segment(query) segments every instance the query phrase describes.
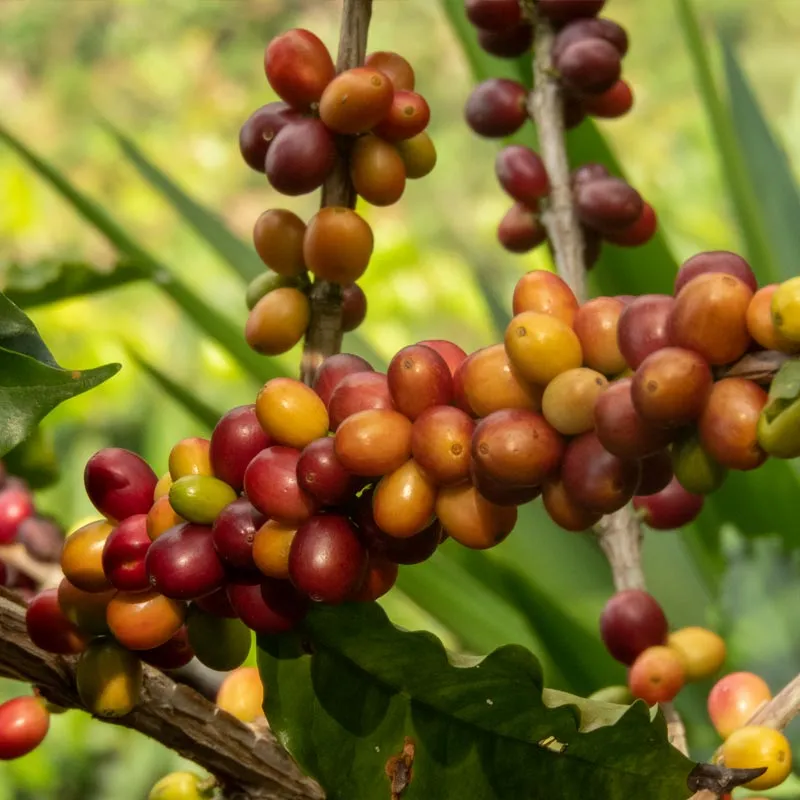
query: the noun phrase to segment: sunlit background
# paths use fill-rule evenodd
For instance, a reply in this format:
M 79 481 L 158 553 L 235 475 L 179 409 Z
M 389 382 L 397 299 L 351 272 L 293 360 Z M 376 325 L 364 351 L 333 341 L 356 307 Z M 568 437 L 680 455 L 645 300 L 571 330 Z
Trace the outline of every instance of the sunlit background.
M 246 312 L 241 281 L 178 217 L 123 155 L 105 123 L 119 129 L 191 196 L 221 216 L 248 243 L 252 224 L 262 210 L 284 204 L 308 218 L 319 198 L 281 199 L 240 160 L 237 136 L 240 125 L 255 108 L 275 98 L 264 78 L 261 54 L 270 37 L 291 26 L 309 27 L 335 50 L 340 3 L 327 0 L 0 0 L 0 121 L 71 178 L 134 238 L 243 330 Z M 515 277 L 542 262 L 543 255 L 509 256 L 495 242 L 495 226 L 509 205 L 492 174 L 496 145 L 476 138 L 463 123 L 462 109 L 473 82 L 463 52 L 440 6 L 433 0 L 376 0 L 369 49 L 399 49 L 412 63 L 433 113 L 430 132 L 439 149 L 439 164 L 430 178 L 410 184 L 402 201 L 390 209 L 363 209 L 375 231 L 376 253 L 363 283 L 371 309 L 360 333 L 381 357 L 422 338 L 451 338 L 469 350 L 494 342 L 491 314 L 471 268 L 478 264 L 508 306 Z M 176 439 L 207 432 L 134 365 L 127 345 L 219 409 L 252 401 L 257 385 L 153 284 L 139 283 L 98 295 L 35 309 L 30 313 L 61 365 L 79 368 L 120 361 L 124 368 L 112 381 L 56 410 L 43 426 L 63 471 L 57 485 L 40 493 L 39 502 L 68 525 L 92 513 L 82 487 L 82 464 L 96 448 L 111 443 L 139 450 L 160 473 Z M 633 43 L 624 70 L 636 93 L 636 109 L 627 119 L 599 124 L 637 187 L 656 208 L 669 243 L 679 260 L 699 250 L 742 246 L 705 113 L 695 87 L 692 68 L 671 1 L 610 0 L 606 12 L 629 28 Z M 72 713 L 55 719 L 45 746 L 18 762 L 0 765 L 0 800 L 144 799 L 153 781 L 174 766 L 177 758 L 143 738 Z M 797 68 L 800 22 L 796 0 L 696 0 L 704 24 L 723 26 L 736 36 L 738 56 L 793 164 L 800 164 L 800 72 Z M 118 259 L 113 248 L 8 148 L 0 143 L 0 273 L 10 265 L 35 268 L 40 262 L 81 261 L 109 270 Z M 559 683 L 568 683 L 537 631 L 502 606 L 459 607 L 444 563 L 439 584 L 410 576 L 384 604 L 400 624 L 433 628 L 450 646 L 479 651 L 511 639 L 533 647 Z M 514 536 L 527 538 L 525 568 L 533 584 L 591 633 L 610 585 L 606 567 L 593 547 L 566 533 L 557 539 L 523 527 Z M 719 611 L 716 596 L 694 567 L 687 548 L 648 542 L 651 585 L 677 624 L 713 624 Z M 780 671 L 796 672 L 800 651 L 796 630 L 790 646 L 795 661 Z M 464 638 L 465 617 L 472 614 L 481 633 Z M 599 673 L 625 680 L 621 669 L 605 663 Z M 714 745 L 698 723 L 700 747 Z M 752 643 L 755 627 L 739 634 L 742 643 Z M 298 353 L 280 358 L 293 371 Z

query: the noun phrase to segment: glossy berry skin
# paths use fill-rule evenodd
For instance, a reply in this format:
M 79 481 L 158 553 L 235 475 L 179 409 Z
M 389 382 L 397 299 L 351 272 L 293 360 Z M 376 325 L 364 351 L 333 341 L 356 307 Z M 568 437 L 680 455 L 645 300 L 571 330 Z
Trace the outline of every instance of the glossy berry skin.
M 776 291 L 780 288 L 780 284 L 770 284 L 759 289 L 753 296 L 747 310 L 747 326 L 751 337 L 763 348 L 769 350 L 775 350 L 789 354 L 795 354 L 800 352 L 800 343 L 792 341 L 779 332 L 772 317 L 772 299 Z
M 317 369 L 313 381 L 312 386 L 328 408 L 333 393 L 340 381 L 348 375 L 365 372 L 374 372 L 373 367 L 364 359 L 355 355 L 343 353 L 339 353 L 326 358 Z
M 745 283 L 754 293 L 758 290 L 758 282 L 752 269 L 745 259 L 734 253 L 727 251 L 709 251 L 697 254 L 683 263 L 676 277 L 674 289 L 674 295 L 678 295 L 684 286 L 700 274 L 715 273 L 722 273 L 734 276 Z
M 702 510 L 705 499 L 703 495 L 696 495 L 688 492 L 674 477 L 669 485 L 661 491 L 653 495 L 642 497 L 634 497 L 633 504 L 635 509 L 644 513 L 643 519 L 648 526 L 656 530 L 675 530 L 691 523 L 697 518 Z
M 11 544 L 16 538 L 19 527 L 23 521 L 32 516 L 35 512 L 32 495 L 22 483 L 9 484 L 0 491 L 0 545 Z
M 441 485 L 450 485 L 460 483 L 468 478 L 470 461 L 472 436 L 476 425 L 469 415 L 460 409 L 449 406 L 435 406 L 423 412 L 415 421 L 412 427 L 411 449 L 413 457 L 435 482 Z
M 453 375 L 461 364 L 467 357 L 467 353 L 460 347 L 451 341 L 445 340 L 437 339 L 417 342 L 418 345 L 422 345 L 431 348 L 436 352 L 444 359 Z
M 529 252 L 545 242 L 547 238 L 547 232 L 540 219 L 539 214 L 522 203 L 515 203 L 508 211 L 499 224 L 497 232 L 498 240 L 503 247 L 510 252 L 520 254 Z
M 205 526 L 186 523 L 168 531 L 151 544 L 145 560 L 147 572 L 151 585 L 165 596 L 177 600 L 190 600 L 207 595 L 221 587 L 225 580 L 224 568 L 214 546 L 211 529 Z
M 330 206 L 321 209 L 309 222 L 304 240 L 304 259 L 309 270 L 318 278 L 345 285 L 355 282 L 365 273 L 371 257 L 374 245 L 374 236 L 368 223 L 351 208 Z
M 499 58 L 516 58 L 528 52 L 533 44 L 533 28 L 529 23 L 523 22 L 513 27 L 498 31 L 489 30 L 482 28 L 478 29 L 478 43 L 486 52 Z
M 67 579 L 84 592 L 104 592 L 112 587 L 103 571 L 102 556 L 105 542 L 112 530 L 111 525 L 104 521 L 97 521 L 88 524 L 73 533 L 66 539 L 61 558 L 61 567 Z
M 499 507 L 518 507 L 531 502 L 539 497 L 542 491 L 540 485 L 511 484 L 500 481 L 483 471 L 473 458 L 470 465 L 470 476 L 472 484 L 482 498 Z
M 350 332 L 358 328 L 364 321 L 366 317 L 368 305 L 366 296 L 363 290 L 356 284 L 354 283 L 343 287 L 342 292 L 342 330 L 345 332 Z
M 289 572 L 292 583 L 297 589 L 310 597 L 312 601 L 336 604 L 344 602 L 361 584 L 365 576 L 368 563 L 367 553 L 354 528 L 346 517 L 331 515 L 313 517 L 299 527 L 292 543 L 289 558 Z
M 280 277 L 288 279 L 301 279 L 305 272 L 305 266 L 302 255 L 302 243 L 306 227 L 305 223 L 298 215 L 286 209 L 273 208 L 265 211 L 258 217 L 253 229 L 253 243 L 257 253 L 266 266 Z M 248 300 L 248 307 L 252 308 L 260 297 L 268 292 L 264 291 L 253 301 Z M 255 294 L 252 282 L 247 294 Z M 274 279 L 274 275 L 267 273 L 269 277 Z M 278 288 L 275 284 L 268 288 Z M 288 282 L 281 285 L 293 285 Z M 265 280 L 263 274 L 260 279 Z
M 482 550 L 491 548 L 503 542 L 515 527 L 518 516 L 517 508 L 510 506 L 505 507 L 493 503 L 481 495 L 476 488 L 467 482 L 456 486 L 441 488 L 437 497 L 435 512 L 445 532 L 452 538 L 469 549 Z
M 335 439 L 335 452 L 338 459 L 346 469 L 355 475 L 367 478 L 375 478 L 386 474 L 398 468 L 407 461 L 411 454 L 411 433 L 412 423 L 407 417 L 394 410 L 382 409 L 374 409 L 360 412 L 349 417 L 337 428 Z
M 717 634 L 709 630 L 699 627 L 687 627 L 671 633 L 668 640 L 668 646 L 677 652 L 683 663 L 685 676 L 687 681 L 700 681 L 711 677 L 721 669 L 726 659 L 726 648 L 725 641 Z
M 112 641 L 106 640 L 97 640 L 81 656 L 76 667 L 76 682 L 78 694 L 87 711 L 96 716 L 101 717 L 115 718 L 124 716 L 131 712 L 139 702 L 142 688 L 143 672 L 141 662 L 137 656 Z
M 212 527 L 212 540 L 217 553 L 225 565 L 242 570 L 255 570 L 253 558 L 253 542 L 257 531 L 266 521 L 266 517 L 262 514 L 245 498 L 240 498 L 230 504 L 219 514 Z
M 143 662 L 162 670 L 175 670 L 187 665 L 194 657 L 194 652 L 189 641 L 187 629 L 184 624 L 166 643 L 150 650 L 138 651 L 137 654 Z
M 619 374 L 627 365 L 618 345 L 618 321 L 626 306 L 619 299 L 612 297 L 596 297 L 583 304 L 577 311 L 573 324 L 573 328 L 581 344 L 584 365 L 605 375 L 610 376 Z
M 591 431 L 595 426 L 594 415 L 596 406 L 602 394 L 608 389 L 609 381 L 597 371 L 583 367 L 579 367 L 561 373 L 546 386 L 542 399 L 542 412 L 545 418 L 559 433 L 569 436 L 577 435 Z
M 567 87 L 574 92 L 589 94 L 599 94 L 611 89 L 621 76 L 621 57 L 616 47 L 605 39 L 599 38 L 586 38 L 577 40 L 563 49 L 554 64 Z
M 42 650 L 63 655 L 74 655 L 83 651 L 88 643 L 88 637 L 73 624 L 66 616 L 59 605 L 57 589 L 45 589 L 34 596 L 28 605 L 25 618 L 27 633 L 33 643 Z
M 606 40 L 616 48 L 621 56 L 625 56 L 628 50 L 629 42 L 627 33 L 623 27 L 611 20 L 604 18 L 585 17 L 571 21 L 559 30 L 554 40 L 552 54 L 554 60 L 558 60 L 565 49 L 576 41 L 589 38 L 598 38 Z
M 213 471 L 210 460 L 210 440 L 202 437 L 188 437 L 177 442 L 171 449 L 168 460 L 170 476 L 172 481 L 167 489 L 167 495 L 176 481 L 183 477 L 196 475 L 207 476 L 213 476 Z
M 646 498 L 661 491 L 667 487 L 674 476 L 671 453 L 669 449 L 665 449 L 641 460 L 642 476 L 637 490 L 637 497 Z
M 600 94 L 587 96 L 584 101 L 584 107 L 588 114 L 597 118 L 614 119 L 622 117 L 632 109 L 634 102 L 633 92 L 630 85 L 625 81 L 620 79 L 610 88 Z M 654 236 L 656 225 L 656 219 L 654 211 L 651 206 L 646 205 L 640 222 L 636 223 L 636 230 L 631 229 L 626 237 L 622 232 L 609 240 L 620 246 L 638 246 L 644 243 Z
M 783 783 L 792 771 L 792 756 L 790 743 L 781 732 L 769 727 L 752 725 L 742 728 L 734 732 L 723 744 L 720 753 L 727 767 L 735 769 L 749 769 L 766 767 L 766 772 L 743 786 L 752 790 L 769 790 Z
M 76 587 L 65 578 L 60 581 L 57 591 L 58 603 L 65 616 L 83 633 L 93 636 L 101 636 L 109 634 L 109 630 L 106 618 L 107 607 L 117 591 L 113 589 L 103 592 L 86 592 Z
M 572 328 L 579 306 L 577 299 L 571 289 L 561 277 L 547 270 L 534 270 L 522 276 L 517 283 L 514 290 L 512 300 L 513 311 L 515 315 L 528 311 L 554 316 Z
M 594 526 L 602 517 L 602 513 L 591 511 L 581 506 L 570 497 L 560 479 L 551 479 L 544 483 L 542 490 L 543 505 L 551 519 L 558 525 L 565 530 L 573 532 L 583 532 Z
M 188 475 L 180 478 L 171 485 L 169 496 L 169 501 L 174 511 L 187 521 L 202 525 L 211 525 L 222 510 L 237 498 L 237 493 L 226 483 L 216 478 L 205 475 Z
M 303 596 L 287 581 L 266 578 L 258 582 L 239 580 L 229 581 L 227 588 L 229 600 L 244 624 L 258 634 L 277 634 L 289 631 L 302 621 L 308 611 L 308 598 Z
M 550 182 L 542 159 L 536 152 L 522 145 L 509 145 L 501 150 L 496 157 L 495 166 L 496 175 L 501 186 L 514 200 L 535 207 L 539 200 L 547 195 L 550 190 Z
M 625 307 L 619 319 L 617 330 L 618 346 L 628 365 L 633 369 L 637 369 L 647 356 L 659 349 L 670 345 L 668 321 L 675 302 L 674 298 L 668 295 L 650 294 L 637 297 Z
M 373 497 L 373 513 L 375 521 L 384 532 L 397 538 L 410 538 L 422 532 L 433 523 L 437 489 L 430 477 L 412 458 L 393 471 L 383 476 L 375 487 Z
M 465 109 L 466 120 L 471 129 L 480 136 L 491 138 L 501 138 L 513 135 L 523 126 L 527 119 L 527 106 L 528 90 L 519 82 L 504 78 L 490 78 L 477 85 L 469 96 Z
M 308 297 L 297 288 L 284 286 L 269 292 L 258 300 L 251 310 L 245 328 L 245 338 L 249 346 L 257 352 L 266 355 L 278 355 L 287 351 L 300 342 L 308 327 L 310 319 L 310 307 Z
M 522 19 L 521 8 L 519 0 L 466 0 L 465 8 L 468 19 L 477 28 L 494 31 L 504 31 L 519 25 Z
M 649 203 L 644 202 L 643 210 L 636 222 L 617 232 L 607 232 L 604 236 L 605 241 L 620 247 L 638 247 L 644 245 L 654 237 L 658 227 L 658 219 L 655 211 Z M 624 88 L 620 91 L 627 92 L 632 104 L 632 98 L 629 87 L 622 81 L 618 83 Z M 598 108 L 594 115 L 600 117 L 604 116 Z M 606 95 L 597 97 L 598 105 Z M 610 94 L 615 91 L 615 87 L 606 94 Z M 588 108 L 592 104 L 586 104 Z
M 151 506 L 158 478 L 151 468 L 140 456 L 127 450 L 116 448 L 104 448 L 88 459 L 84 472 L 84 484 L 88 497 L 102 515 L 119 522 L 135 514 L 146 514 Z
M 712 688 L 708 695 L 707 704 L 710 720 L 723 740 L 729 738 L 735 731 L 745 726 L 759 708 L 772 699 L 772 694 L 767 683 L 760 677 L 750 672 L 735 672 L 722 677 Z
M 563 24 L 576 19 L 596 16 L 603 9 L 606 0 L 539 0 L 537 8 L 539 12 L 553 22 L 559 24 Z
M 264 105 L 253 113 L 246 121 L 240 130 L 239 139 L 240 152 L 246 164 L 254 170 L 263 174 L 265 170 L 265 165 L 268 149 L 278 132 L 290 121 L 300 119 L 300 114 L 286 103 L 278 101 Z
M 666 646 L 655 646 L 647 649 L 641 653 L 631 667 L 628 677 L 628 685 L 633 695 L 652 705 L 671 702 L 682 689 L 685 682 L 685 675 L 682 661 L 678 653 Z
M 390 111 L 395 93 L 391 80 L 382 72 L 368 67 L 359 67 L 341 72 L 326 88 L 320 100 L 319 110 L 320 118 L 327 128 L 336 133 L 347 135 L 354 135 L 372 130 L 376 125 L 386 118 Z
M 453 385 L 451 372 L 445 360 L 434 350 L 423 345 L 411 345 L 400 350 L 392 359 L 387 370 L 387 380 L 394 407 L 412 421 L 421 415 L 425 410 L 434 406 L 449 404 L 453 396 Z
M 574 193 L 577 213 L 582 223 L 602 234 L 618 232 L 635 223 L 639 218 L 644 208 L 644 202 L 640 194 L 622 179 L 612 177 L 608 177 L 579 183 L 575 188 Z
M 357 193 L 370 204 L 381 207 L 393 205 L 402 197 L 406 187 L 406 167 L 396 147 L 390 142 L 376 135 L 369 134 L 357 138 L 350 152 L 350 178 Z
M 679 435 L 673 444 L 671 450 L 672 467 L 676 478 L 689 493 L 707 495 L 717 490 L 723 485 L 728 473 L 728 469 L 717 462 L 705 449 L 700 441 L 696 428 L 689 428 Z
M 324 506 L 333 506 L 346 502 L 363 484 L 363 480 L 357 478 L 347 471 L 336 456 L 333 437 L 326 436 L 311 443 L 302 451 L 297 466 L 297 473 L 299 486 Z
M 288 122 L 277 134 L 268 149 L 265 164 L 265 172 L 272 187 L 284 195 L 297 196 L 313 192 L 321 186 L 335 165 L 336 153 L 335 143 L 329 131 L 320 121 L 314 118 L 302 118 Z
M 367 55 L 365 62 L 366 67 L 379 70 L 389 78 L 395 91 L 413 91 L 415 87 L 415 74 L 412 66 L 405 58 L 396 52 L 388 51 L 376 51 Z
M 427 101 L 419 94 L 409 91 L 395 91 L 392 103 L 386 116 L 374 128 L 374 132 L 380 137 L 389 142 L 395 142 L 411 139 L 424 131 L 427 127 L 430 121 L 431 112 Z
M 247 658 L 252 642 L 252 633 L 240 620 L 221 617 L 206 613 L 197 608 L 191 608 L 186 625 L 190 645 L 199 661 L 211 669 L 223 672 L 228 672 L 241 666 Z
M 324 403 L 313 390 L 300 381 L 284 377 L 277 377 L 268 381 L 259 392 L 256 401 L 256 413 L 263 430 L 278 444 L 301 449 L 317 439 L 326 436 L 329 428 L 328 414 Z
M 410 180 L 422 179 L 432 172 L 437 162 L 437 154 L 435 146 L 427 132 L 423 132 L 412 138 L 397 142 L 395 146 L 400 154 L 406 169 L 406 177 Z
M 257 667 L 240 667 L 224 678 L 217 693 L 215 700 L 217 707 L 225 711 L 241 721 L 250 724 L 263 715 L 264 689 Z
M 265 49 L 264 63 L 265 73 L 271 86 L 281 98 L 295 108 L 304 110 L 319 102 L 325 88 L 335 76 L 336 72 L 334 63 L 324 43 L 312 32 L 302 29 L 293 29 L 274 38 Z
M 129 517 L 117 526 L 106 539 L 102 555 L 103 570 L 110 583 L 117 589 L 125 591 L 141 591 L 149 588 L 149 580 L 145 567 L 145 558 L 151 542 L 147 529 L 147 515 L 140 514 Z
M 244 473 L 251 460 L 262 450 L 270 446 L 272 441 L 262 428 L 258 420 L 254 404 L 237 406 L 225 414 L 216 425 L 211 436 L 209 454 L 214 475 L 231 486 L 235 490 L 240 492 L 243 487 Z
M 224 587 L 210 594 L 192 601 L 194 605 L 207 613 L 222 617 L 231 618 L 237 618 L 238 614 L 232 606 L 227 593 L 227 588 Z M 243 579 L 250 579 L 251 572 L 247 570 L 236 570 L 233 574 Z M 257 575 L 256 570 L 252 570 L 252 576 Z
M 370 556 L 366 577 L 359 588 L 351 597 L 352 602 L 373 602 L 388 593 L 395 585 L 399 572 L 399 567 L 396 563 L 374 556 Z
M 650 647 L 663 645 L 667 639 L 668 629 L 667 620 L 662 609 L 655 599 L 645 591 L 634 589 L 616 592 L 606 604 L 601 615 L 600 624 L 601 637 L 610 654 L 621 663 L 629 665 L 633 664 L 640 654 Z
M 166 643 L 177 633 L 184 623 L 186 610 L 185 605 L 168 598 L 154 590 L 143 592 L 118 592 L 108 604 L 106 615 L 108 626 L 115 640 L 130 651 L 152 650 Z
M 297 476 L 297 467 L 301 451 L 289 447 L 273 446 L 259 453 L 253 460 L 245 473 L 244 486 L 249 501 L 264 515 L 288 524 L 298 524 L 306 520 L 316 512 L 318 504 L 313 497 L 300 488 Z
M 33 751 L 44 739 L 49 729 L 50 716 L 45 707 L 44 701 L 33 696 L 22 696 L 7 701 L 0 706 L 0 760 L 13 760 Z

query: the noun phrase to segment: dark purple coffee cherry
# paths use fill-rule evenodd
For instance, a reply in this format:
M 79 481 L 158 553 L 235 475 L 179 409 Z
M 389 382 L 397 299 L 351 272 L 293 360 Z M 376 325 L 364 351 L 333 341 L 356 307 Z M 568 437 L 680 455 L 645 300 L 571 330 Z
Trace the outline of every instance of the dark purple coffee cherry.
M 295 196 L 313 192 L 321 186 L 334 167 L 337 155 L 333 136 L 327 128 L 318 118 L 301 118 L 287 123 L 278 133 L 269 148 L 266 158 L 266 175 L 273 188 L 285 195 Z
M 483 29 L 478 29 L 478 41 L 481 47 L 488 53 L 500 58 L 516 58 L 526 53 L 531 49 L 533 42 L 533 28 L 529 23 L 524 22 L 514 27 L 500 32 Z
M 473 90 L 466 104 L 465 115 L 468 124 L 477 134 L 489 138 L 501 138 L 510 136 L 517 132 L 527 120 L 527 106 L 528 90 L 521 83 L 503 78 L 491 78 L 477 85 Z
M 598 38 L 606 40 L 614 46 L 623 58 L 628 50 L 629 42 L 627 33 L 623 27 L 609 19 L 601 18 L 582 18 L 569 23 L 558 32 L 553 43 L 552 56 L 554 60 L 558 60 L 565 49 L 570 45 L 577 41 L 589 38 Z
M 574 194 L 578 216 L 583 224 L 601 233 L 619 231 L 634 223 L 640 216 L 645 205 L 640 194 L 622 179 L 610 177 L 584 182 L 576 186 Z
M 268 150 L 277 133 L 290 121 L 301 118 L 300 113 L 293 109 L 286 103 L 280 101 L 267 104 L 254 112 L 243 125 L 240 131 L 239 140 L 240 152 L 245 162 L 254 170 L 261 173 L 265 173 L 265 163 Z
M 504 31 L 518 26 L 522 20 L 521 6 L 519 0 L 466 0 L 465 5 L 466 14 L 471 23 L 478 28 L 493 31 Z
M 535 151 L 522 145 L 511 145 L 504 148 L 498 153 L 495 164 L 496 175 L 503 189 L 515 200 L 535 209 L 539 200 L 547 195 L 550 190 L 550 182 L 542 159 Z
M 502 246 L 510 252 L 519 254 L 526 253 L 534 249 L 546 241 L 547 234 L 538 213 L 521 203 L 516 203 L 506 214 L 498 227 L 498 239 Z
M 562 24 L 584 17 L 593 17 L 600 13 L 605 4 L 605 0 L 538 0 L 537 7 L 538 12 L 555 23 Z
M 588 38 L 575 41 L 563 50 L 554 64 L 566 86 L 573 91 L 584 94 L 599 94 L 611 88 L 621 77 L 621 57 L 619 51 L 607 40 L 599 38 Z

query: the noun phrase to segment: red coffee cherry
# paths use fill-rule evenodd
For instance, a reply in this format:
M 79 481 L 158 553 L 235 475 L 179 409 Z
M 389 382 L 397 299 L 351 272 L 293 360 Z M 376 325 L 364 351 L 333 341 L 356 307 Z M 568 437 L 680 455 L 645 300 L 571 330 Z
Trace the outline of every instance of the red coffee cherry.
M 321 186 L 336 164 L 336 147 L 332 136 L 324 124 L 314 118 L 301 118 L 287 122 L 273 139 L 266 156 L 265 171 L 268 179 L 273 188 L 285 195 L 296 196 L 313 192 Z
M 519 0 L 466 0 L 465 7 L 467 16 L 471 23 L 478 28 L 490 31 L 504 31 L 518 26 L 522 20 L 521 6 Z
M 264 173 L 267 153 L 272 142 L 279 131 L 290 121 L 300 119 L 301 115 L 286 103 L 280 101 L 267 104 L 256 110 L 245 122 L 240 130 L 239 139 L 240 152 L 247 165 L 257 172 Z
M 536 152 L 522 145 L 511 145 L 504 148 L 498 153 L 495 164 L 496 174 L 499 181 L 504 190 L 514 199 L 524 204 L 535 208 L 539 200 L 547 195 L 550 190 L 550 182 L 542 159 Z
M 50 716 L 42 699 L 31 696 L 25 696 L 12 699 L 0 705 L 0 760 L 10 760 L 18 758 L 32 751 L 41 744 L 48 732 Z
M 501 138 L 510 136 L 517 132 L 527 120 L 527 105 L 528 89 L 519 82 L 503 78 L 491 78 L 477 85 L 472 91 L 465 108 L 466 121 L 477 134 L 489 138 Z
M 478 30 L 478 44 L 488 53 L 500 58 L 516 58 L 526 53 L 531 49 L 533 42 L 533 28 L 528 22 L 523 22 L 511 28 L 498 31 L 487 30 L 482 28 Z
M 135 514 L 146 514 L 151 507 L 158 478 L 148 464 L 138 454 L 119 448 L 106 448 L 99 451 L 88 460 L 84 472 L 84 483 L 88 497 L 100 513 L 113 520 L 121 521 Z
M 624 664 L 633 664 L 640 654 L 650 647 L 664 645 L 668 632 L 668 623 L 663 611 L 657 601 L 647 592 L 635 589 L 618 592 L 611 597 L 604 608 L 600 621 L 601 636 L 610 654 L 616 659 Z
M 273 39 L 265 50 L 264 63 L 265 73 L 270 84 L 279 96 L 293 107 L 304 111 L 319 102 L 325 88 L 335 78 L 336 70 L 330 54 L 322 41 L 312 32 L 302 29 L 293 29 Z
M 617 48 L 605 39 L 599 38 L 580 39 L 565 47 L 554 64 L 566 86 L 572 91 L 582 94 L 601 94 L 612 88 L 621 77 L 621 57 Z

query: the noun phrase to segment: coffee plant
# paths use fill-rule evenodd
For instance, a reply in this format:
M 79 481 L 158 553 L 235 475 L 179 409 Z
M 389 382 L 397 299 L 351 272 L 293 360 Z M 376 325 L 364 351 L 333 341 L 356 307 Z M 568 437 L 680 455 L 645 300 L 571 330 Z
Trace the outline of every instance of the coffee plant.
M 55 406 L 113 376 L 117 364 L 80 372 L 59 367 L 21 307 L 134 279 L 153 279 L 260 382 L 258 393 L 222 414 L 146 362 L 144 368 L 213 432 L 173 442 L 162 476 L 131 449 L 103 447 L 85 463 L 84 488 L 98 515 L 68 534 L 38 513 L 23 479 L 0 472 L 0 674 L 30 682 L 35 691 L 0 705 L 0 759 L 15 759 L 34 750 L 47 735 L 50 716 L 73 707 L 150 735 L 200 764 L 209 773 L 172 772 L 151 788 L 150 800 L 192 800 L 214 797 L 372 799 L 570 797 L 712 800 L 739 788 L 769 792 L 792 775 L 792 748 L 783 731 L 800 709 L 800 679 L 779 689 L 751 670 L 730 670 L 725 637 L 703 626 L 673 626 L 644 579 L 641 539 L 691 526 L 730 485 L 776 475 L 800 454 L 800 277 L 769 274 L 733 251 L 700 252 L 682 263 L 671 286 L 648 286 L 648 258 L 661 251 L 656 212 L 604 151 L 590 119 L 614 119 L 633 111 L 635 95 L 622 70 L 630 39 L 604 0 L 468 0 L 444 4 L 467 42 L 478 80 L 463 109 L 465 122 L 479 137 L 502 140 L 493 169 L 510 206 L 497 228 L 498 246 L 518 255 L 547 246 L 555 268 L 528 271 L 516 282 L 497 342 L 471 352 L 440 338 L 408 343 L 386 363 L 342 350 L 343 335 L 357 330 L 368 314 L 368 298 L 358 283 L 370 266 L 375 241 L 363 207 L 401 204 L 408 180 L 435 180 L 436 143 L 427 130 L 432 111 L 404 54 L 367 48 L 372 0 L 345 0 L 336 54 L 310 29 L 287 30 L 266 43 L 265 79 L 279 99 L 256 109 L 240 128 L 242 162 L 287 198 L 320 192 L 320 209 L 307 221 L 289 207 L 269 208 L 254 220 L 251 251 L 175 187 L 120 133 L 117 141 L 144 175 L 170 192 L 194 227 L 206 230 L 247 281 L 244 336 L 130 237 L 109 216 L 6 130 L 1 137 L 117 246 L 122 264 L 111 278 L 72 264 L 39 287 L 17 287 L 0 296 L 0 452 L 14 451 Z M 546 687 L 547 672 L 529 649 L 510 643 L 481 658 L 447 651 L 435 636 L 396 627 L 378 603 L 405 574 L 445 552 L 489 551 L 527 533 L 526 509 L 534 507 L 564 535 L 594 537 L 609 563 L 615 585 L 592 637 L 580 637 L 568 657 L 593 660 L 601 648 L 626 671 L 626 683 L 575 694 Z M 699 689 L 719 740 L 708 761 L 694 761 L 676 697 Z M 481 552 L 477 568 L 512 587 L 516 575 Z M 304 342 L 297 378 L 269 360 Z M 258 668 L 248 662 L 255 633 Z

